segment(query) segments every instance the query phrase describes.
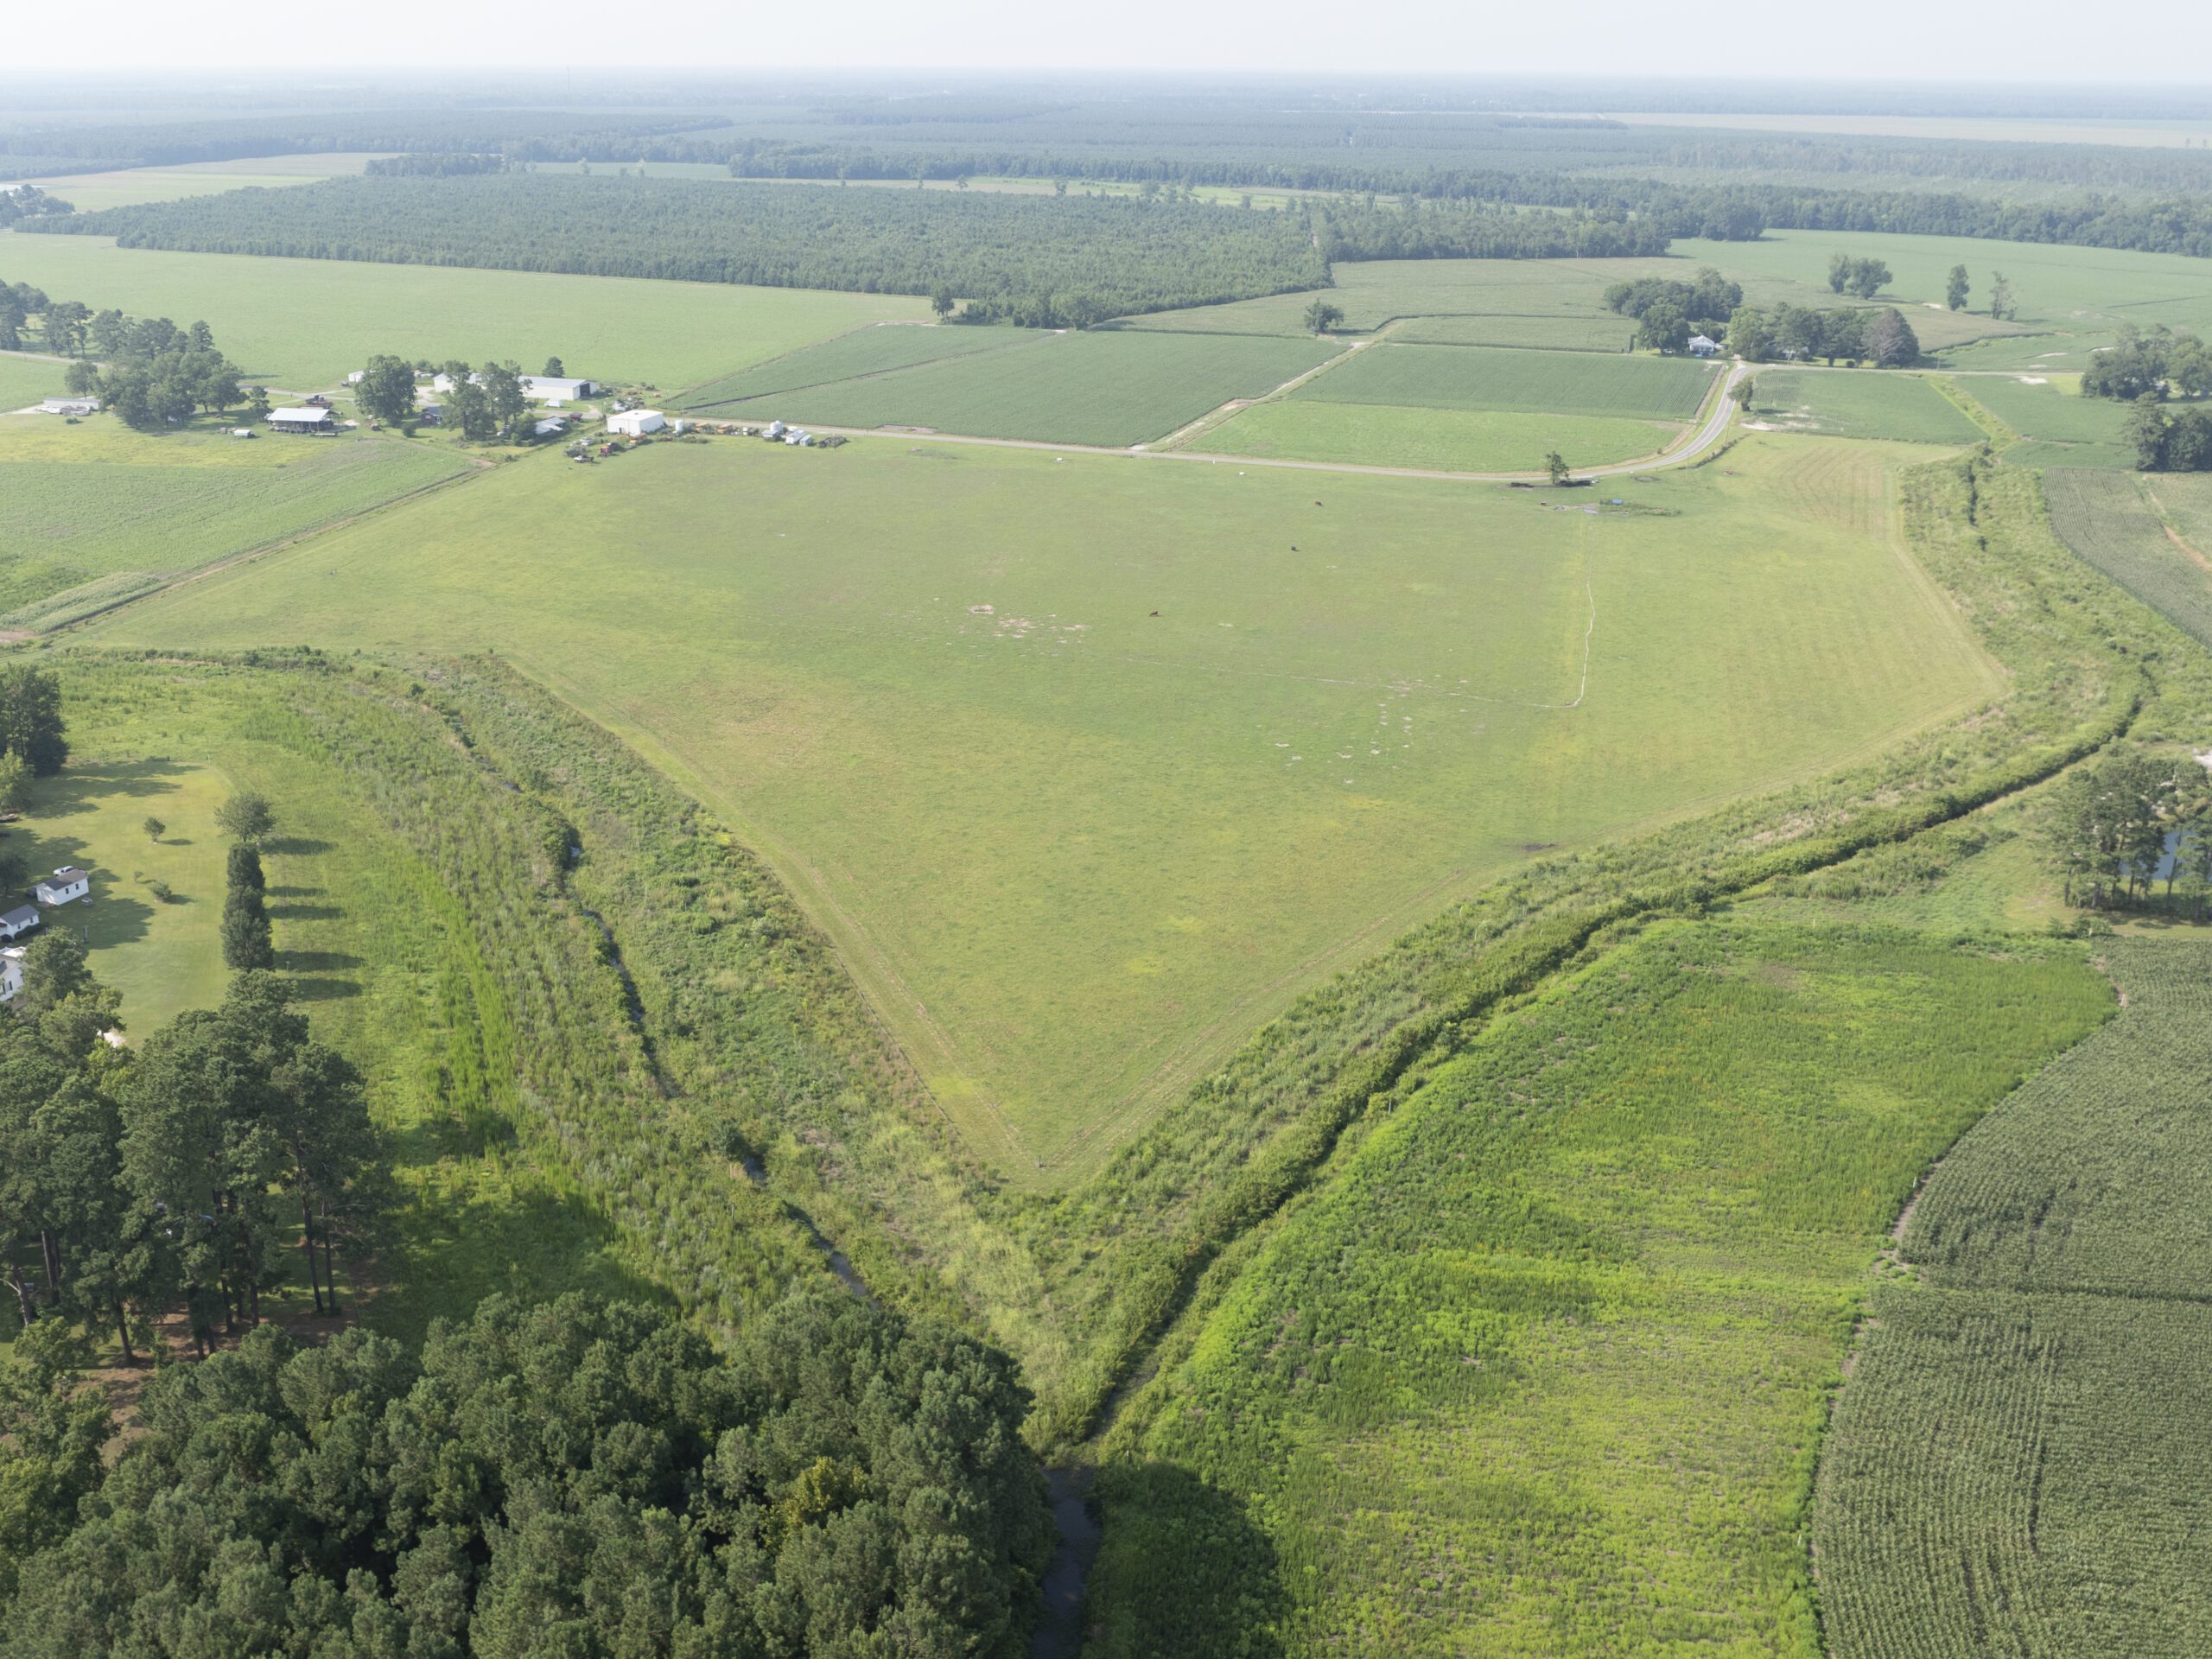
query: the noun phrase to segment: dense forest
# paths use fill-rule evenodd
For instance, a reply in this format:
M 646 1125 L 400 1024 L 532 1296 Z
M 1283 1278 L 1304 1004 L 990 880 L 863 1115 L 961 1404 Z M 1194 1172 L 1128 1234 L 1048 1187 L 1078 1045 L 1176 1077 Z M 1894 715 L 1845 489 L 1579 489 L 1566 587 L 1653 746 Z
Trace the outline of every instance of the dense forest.
M 696 1331 L 645 1308 L 571 1295 L 531 1308 L 493 1297 L 464 1323 L 435 1325 L 419 1354 L 359 1329 L 308 1347 L 264 1325 L 233 1351 L 156 1374 L 137 1413 L 142 1431 L 107 1468 L 100 1453 L 113 1428 L 99 1391 L 82 1392 L 64 1325 L 34 1324 L 0 1376 L 0 1516 L 20 1523 L 0 1550 L 0 1652 L 13 1659 L 72 1659 L 89 1654 L 313 1654 L 322 1659 L 529 1659 L 530 1656 L 890 1654 L 1013 1659 L 1025 1652 L 1052 1532 L 1040 1474 L 1016 1434 L 1029 1400 L 1006 1357 L 938 1326 L 916 1325 L 836 1294 L 784 1301 L 721 1352 Z
M 1200 304 L 1325 285 L 1328 270 L 1302 219 L 1186 202 L 807 188 L 668 180 L 511 175 L 447 179 L 362 178 L 282 190 L 248 190 L 49 221 L 117 238 L 125 245 L 916 294 L 946 289 L 969 298 L 1087 293 L 1112 314 Z

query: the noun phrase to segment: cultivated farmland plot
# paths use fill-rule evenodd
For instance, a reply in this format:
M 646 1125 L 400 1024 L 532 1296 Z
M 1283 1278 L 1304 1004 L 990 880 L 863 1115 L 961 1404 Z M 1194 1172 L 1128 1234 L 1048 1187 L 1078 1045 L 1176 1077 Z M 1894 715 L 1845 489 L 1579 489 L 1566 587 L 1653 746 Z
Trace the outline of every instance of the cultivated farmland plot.
M 1446 472 L 1542 474 L 1548 453 L 1556 450 L 1575 468 L 1656 454 L 1680 437 L 1682 428 L 1672 423 L 1608 417 L 1310 401 L 1294 397 L 1255 404 L 1217 427 L 1196 433 L 1183 446 L 1199 451 L 1245 456 L 1344 462 Z
M 915 297 L 610 277 L 121 249 L 105 238 L 10 235 L 5 278 L 136 315 L 206 321 L 248 379 L 301 391 L 334 385 L 376 352 L 428 359 L 512 358 L 531 369 L 550 354 L 561 355 L 574 372 L 601 380 L 682 387 L 882 320 L 926 320 L 928 302 Z
M 1341 348 L 1321 340 L 1089 332 L 1027 338 L 1009 334 L 1005 350 L 975 351 L 919 365 L 716 405 L 718 416 L 865 428 L 884 427 L 1119 448 L 1162 437 L 1232 399 L 1260 397 L 1329 359 Z
M 2183 524 L 2202 537 L 2202 504 L 2209 500 L 2202 477 L 2185 475 L 2152 479 L 2116 470 L 2053 467 L 2043 474 L 2054 531 L 2082 558 L 2206 645 L 2212 645 L 2212 575 L 2205 546 L 2183 533 Z
M 63 394 L 65 365 L 31 354 L 0 353 L 0 415 L 33 404 L 46 397 Z
M 978 352 L 1008 349 L 1036 339 L 1031 333 L 1007 328 L 948 326 L 880 325 L 803 348 L 758 365 L 691 388 L 677 400 L 685 408 L 708 408 L 753 397 L 813 387 Z
M 1984 435 L 1971 420 L 1923 378 L 1883 371 L 1833 371 L 1761 368 L 1755 376 L 1757 409 L 1745 416 L 1752 428 L 1813 432 L 1834 435 L 1945 444 L 1979 443 Z
M 1669 474 L 1635 488 L 1647 512 L 1610 518 L 1548 511 L 1518 492 L 1370 478 L 874 440 L 823 454 L 729 440 L 658 444 L 588 468 L 537 459 L 118 614 L 101 637 L 171 645 L 296 639 L 403 650 L 493 647 L 617 731 L 745 831 L 827 928 L 973 1146 L 1024 1180 L 1074 1179 L 1300 988 L 1528 851 L 1795 773 L 1981 695 L 1986 671 L 1948 615 L 1924 601 L 1889 546 L 1882 448 L 1774 438 L 1738 446 L 1731 469 Z M 1090 338 L 1071 336 L 950 365 L 1041 358 Z M 610 581 L 633 597 L 611 615 Z
M 2082 396 L 2074 379 L 2038 375 L 2012 376 L 1979 373 L 1958 378 L 1957 385 L 1997 418 L 2028 441 L 2005 452 L 2010 464 L 2055 467 L 2133 467 L 2133 454 L 2120 440 L 2127 408 L 2117 401 Z
M 2212 1573 L 2193 1542 L 2212 1462 L 2202 1357 L 2212 1328 L 2201 1294 L 2212 1268 L 2212 1120 L 2202 1083 L 2212 1058 L 2212 948 L 2198 940 L 2120 940 L 2104 952 L 2128 1004 L 2112 1023 L 2038 1074 L 1966 1136 L 1931 1177 L 1904 1234 L 1903 1253 L 1923 1280 L 1885 1291 L 1825 1448 L 1815 1529 L 1829 1637 L 1838 1659 L 1980 1653 L 2185 1655 L 2197 1650 L 2212 1605 Z
M 1685 359 L 1384 343 L 1367 348 L 1298 389 L 1293 397 L 1312 401 L 1687 421 L 1695 414 L 1716 372 L 1710 365 Z

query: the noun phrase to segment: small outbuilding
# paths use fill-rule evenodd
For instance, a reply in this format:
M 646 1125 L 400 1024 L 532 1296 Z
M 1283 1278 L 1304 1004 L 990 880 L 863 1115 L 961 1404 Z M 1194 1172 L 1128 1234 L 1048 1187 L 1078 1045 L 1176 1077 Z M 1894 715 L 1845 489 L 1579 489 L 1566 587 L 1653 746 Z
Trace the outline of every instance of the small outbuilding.
M 242 427 L 230 429 L 230 436 L 235 440 L 253 440 L 258 435 L 251 427 Z
M 100 408 L 100 404 L 95 397 L 48 397 L 42 401 L 41 408 L 43 412 L 55 414 L 81 416 L 97 413 Z
M 272 429 L 282 432 L 329 433 L 337 429 L 330 410 L 313 408 L 272 409 L 268 418 Z
M 35 897 L 40 904 L 53 906 L 89 898 L 90 874 L 79 867 L 68 866 L 56 869 L 48 877 L 38 881 L 34 889 Z
M 615 434 L 632 436 L 640 436 L 663 430 L 667 423 L 661 412 L 649 410 L 635 410 L 620 412 L 610 416 L 607 423 L 609 431 Z
M 11 941 L 38 927 L 41 922 L 40 912 L 27 903 L 0 913 L 0 936 Z

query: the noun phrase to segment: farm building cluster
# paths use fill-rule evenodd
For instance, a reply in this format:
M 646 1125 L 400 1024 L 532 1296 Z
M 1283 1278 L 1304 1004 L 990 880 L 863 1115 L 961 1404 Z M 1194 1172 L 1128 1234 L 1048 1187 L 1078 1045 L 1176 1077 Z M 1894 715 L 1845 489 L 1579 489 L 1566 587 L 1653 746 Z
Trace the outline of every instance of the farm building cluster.
M 42 925 L 41 906 L 49 910 L 73 902 L 89 902 L 91 877 L 88 872 L 74 865 L 60 868 L 38 880 L 29 891 L 29 901 L 0 913 L 0 938 L 10 942 L 0 950 L 0 1004 L 11 1001 L 23 989 L 25 948 L 15 942 Z

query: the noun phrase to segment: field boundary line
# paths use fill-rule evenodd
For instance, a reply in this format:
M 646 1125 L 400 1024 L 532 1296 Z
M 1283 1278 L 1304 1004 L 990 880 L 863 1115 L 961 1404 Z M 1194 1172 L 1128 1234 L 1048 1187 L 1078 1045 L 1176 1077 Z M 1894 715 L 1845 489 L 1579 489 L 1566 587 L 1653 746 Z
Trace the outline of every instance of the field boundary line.
M 1368 340 L 1354 340 L 1329 358 L 1254 398 L 1230 400 L 1162 437 L 1130 447 L 1133 453 L 1165 453 L 1205 431 L 1217 428 L 1249 408 L 1285 398 L 1298 388 L 1345 361 L 1371 342 Z
M 923 359 L 917 362 L 831 378 L 827 379 L 721 400 L 715 403 L 689 406 L 694 412 L 725 408 L 764 398 L 794 396 L 801 392 L 856 382 L 880 379 L 936 365 L 950 359 L 945 357 Z M 889 322 L 878 322 L 797 348 L 752 367 L 762 367 L 798 355 L 806 351 L 880 327 L 947 326 Z M 981 359 L 1042 344 L 1042 339 L 1020 338 L 969 353 L 953 353 L 950 357 L 964 359 Z M 1043 331 L 1049 339 L 1053 331 Z M 699 385 L 712 385 L 711 380 Z

